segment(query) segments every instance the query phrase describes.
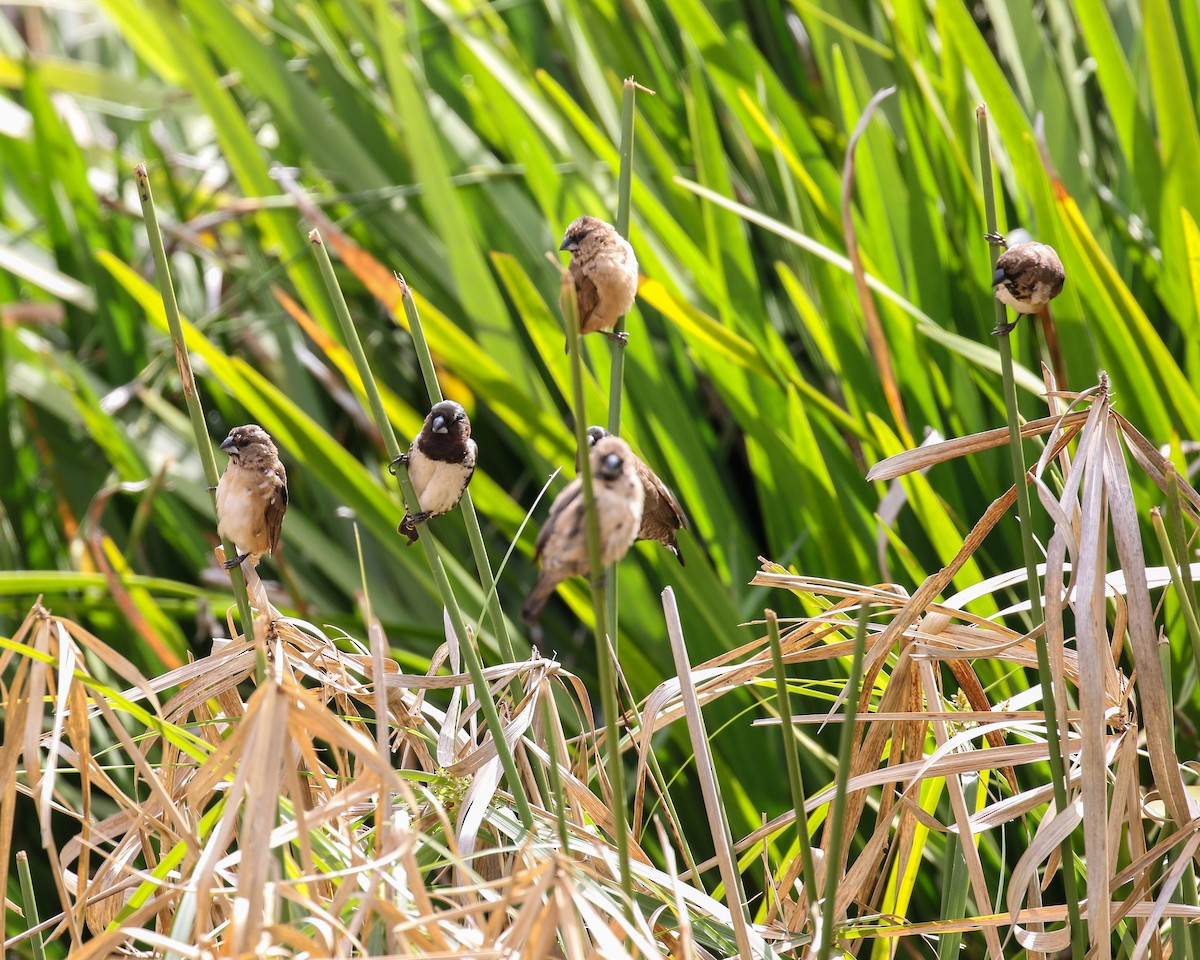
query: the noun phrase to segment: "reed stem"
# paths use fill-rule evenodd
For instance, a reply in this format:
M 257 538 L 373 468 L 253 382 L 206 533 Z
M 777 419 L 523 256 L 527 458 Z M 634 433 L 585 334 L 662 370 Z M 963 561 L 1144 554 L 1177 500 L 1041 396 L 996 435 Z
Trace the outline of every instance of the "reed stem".
M 1032 515 L 1020 429 L 1020 417 L 1014 374 L 1010 331 L 998 337 L 1009 434 L 1009 445 L 1024 560 L 1026 566 L 1031 615 L 1034 628 L 1044 621 L 1041 587 L 1037 571 L 1037 552 L 1032 525 Z M 1067 810 L 1068 798 L 1057 713 L 1057 693 L 1051 670 L 1045 630 L 1040 630 L 1036 637 L 1038 669 L 1045 715 L 1048 754 L 1056 811 Z M 1080 915 L 1075 869 L 1074 842 L 1069 834 L 1062 844 L 1062 872 L 1074 960 L 1083 960 L 1087 950 L 1088 934 Z M 976 113 L 987 233 L 995 233 L 998 228 L 986 104 L 979 104 Z M 1006 307 L 996 299 L 994 306 L 998 328 L 1006 323 Z M 992 270 L 999 256 L 995 246 L 990 246 Z
M 587 415 L 576 292 L 570 273 L 563 271 L 560 297 L 570 358 L 575 432 L 578 452 L 579 470 L 585 513 L 585 524 L 592 592 L 594 636 L 606 733 L 605 756 L 612 797 L 612 810 L 621 884 L 626 896 L 627 909 L 632 910 L 632 878 L 630 872 L 623 770 L 620 748 L 616 686 L 609 650 L 605 598 L 606 578 L 601 561 L 600 538 L 587 436 Z
M 466 489 L 460 502 L 460 506 L 480 580 L 487 599 L 488 612 L 502 656 L 510 663 L 515 663 L 516 656 L 495 585 L 495 580 L 482 535 L 481 528 L 469 489 Z M 412 291 L 401 275 L 396 274 L 396 279 L 401 289 L 403 305 L 431 406 L 435 405 L 444 399 Z M 518 703 L 522 694 L 518 682 L 514 680 L 513 693 Z
M 211 499 L 214 517 L 216 513 L 216 489 L 220 476 L 191 365 L 178 306 L 145 163 L 139 163 L 134 171 L 151 253 L 154 261 L 158 283 L 179 369 L 184 397 Z M 240 565 L 229 571 L 244 636 L 251 635 L 253 622 L 245 578 Z M 237 556 L 235 545 L 226 538 L 221 539 L 226 559 Z
M 632 170 L 636 90 L 638 86 L 632 77 L 627 77 L 623 84 L 621 135 L 619 154 L 618 202 L 615 226 L 621 236 L 628 240 L 631 204 Z M 611 341 L 612 351 L 607 432 L 620 437 L 625 356 L 626 347 L 622 342 Z M 607 583 L 608 621 L 611 631 L 614 651 L 618 649 L 618 571 L 616 563 L 606 569 Z M 625 317 L 621 316 L 614 327 L 614 333 L 621 334 L 625 329 Z
M 805 805 L 805 795 L 792 718 L 790 694 L 787 684 L 787 676 L 782 654 L 781 639 L 776 612 L 768 609 L 765 614 L 778 695 L 778 707 L 783 735 L 786 766 L 796 821 L 797 834 L 805 894 L 809 902 L 809 914 L 814 917 L 817 906 L 817 891 L 815 867 L 813 859 Z
M 440 547 L 427 527 L 419 538 L 436 585 L 447 611 L 479 700 L 481 709 L 516 804 L 519 818 L 526 829 L 532 829 L 533 817 L 513 755 L 504 736 L 504 729 L 484 675 L 474 637 L 469 631 L 441 559 Z M 347 305 L 336 278 L 328 252 L 316 229 L 308 233 L 317 263 L 339 320 L 344 339 L 354 361 L 375 422 L 391 459 L 395 462 L 402 452 L 386 412 Z M 406 467 L 398 463 L 396 473 L 406 505 L 414 514 L 420 510 Z

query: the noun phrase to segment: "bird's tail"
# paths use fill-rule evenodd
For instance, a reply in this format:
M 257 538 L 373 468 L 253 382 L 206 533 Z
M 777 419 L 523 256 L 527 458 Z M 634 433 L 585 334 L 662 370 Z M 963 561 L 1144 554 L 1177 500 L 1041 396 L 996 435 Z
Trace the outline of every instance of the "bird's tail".
M 543 574 L 539 578 L 521 610 L 521 617 L 526 624 L 533 624 L 539 619 L 548 600 L 557 586 L 557 582 L 551 580 Z

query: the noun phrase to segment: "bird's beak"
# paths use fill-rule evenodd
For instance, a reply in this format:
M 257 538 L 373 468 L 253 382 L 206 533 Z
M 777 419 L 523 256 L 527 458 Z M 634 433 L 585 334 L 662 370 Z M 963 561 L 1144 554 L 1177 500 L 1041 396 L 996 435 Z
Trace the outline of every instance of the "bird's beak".
M 994 287 L 1005 281 L 1007 277 L 1006 271 L 1002 268 L 995 268 L 992 286 Z
M 431 423 L 432 432 L 444 434 L 449 432 L 446 425 L 446 421 L 444 416 L 438 414 Z
M 229 453 L 237 452 L 237 446 L 236 442 L 232 436 L 227 436 L 227 438 L 220 444 L 219 449 L 224 452 Z
M 575 252 L 578 248 L 578 244 L 573 241 L 568 237 L 564 237 L 559 249 L 561 251 L 566 251 Z
M 621 468 L 621 458 L 616 454 L 608 454 L 601 463 L 606 473 L 619 473 Z

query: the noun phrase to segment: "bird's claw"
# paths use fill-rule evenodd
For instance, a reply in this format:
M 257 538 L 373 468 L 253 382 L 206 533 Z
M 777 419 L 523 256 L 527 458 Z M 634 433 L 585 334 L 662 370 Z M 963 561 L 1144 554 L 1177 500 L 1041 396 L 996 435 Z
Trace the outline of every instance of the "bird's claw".
M 209 485 L 206 489 L 210 492 L 215 491 L 218 489 L 218 485 Z
M 245 553 L 225 561 L 223 564 L 224 569 L 231 570 L 244 562 L 250 555 L 249 553 Z
M 989 244 L 1003 247 L 1007 249 L 1007 240 L 1005 236 L 997 232 L 989 232 L 984 235 L 984 239 L 989 242 Z
M 1016 319 L 1010 322 L 998 322 L 991 332 L 993 336 L 1003 336 L 1009 334 L 1017 325 L 1020 318 L 1020 314 Z
M 403 453 L 391 461 L 388 468 L 391 475 L 396 476 L 396 465 L 399 464 L 407 465 L 409 461 L 409 454 Z
M 625 332 L 604 331 L 604 335 L 610 340 L 619 344 L 623 347 L 627 346 L 629 334 Z
M 591 582 L 591 587 L 595 590 L 604 589 L 607 585 L 608 576 L 606 572 L 602 572 L 599 576 L 592 579 Z

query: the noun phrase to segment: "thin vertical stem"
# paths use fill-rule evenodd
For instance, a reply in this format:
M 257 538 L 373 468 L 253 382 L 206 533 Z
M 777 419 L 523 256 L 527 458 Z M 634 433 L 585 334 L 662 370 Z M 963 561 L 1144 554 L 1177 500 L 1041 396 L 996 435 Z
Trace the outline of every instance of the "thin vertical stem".
M 28 930 L 37 927 L 40 923 L 35 894 L 28 861 L 28 854 L 24 849 L 16 852 L 16 863 L 21 891 L 23 917 Z M 45 952 L 41 931 L 33 932 L 30 941 L 31 952 L 35 960 L 45 960 Z
M 847 789 L 856 733 L 855 729 L 869 612 L 868 599 L 865 595 L 860 599 L 861 605 L 857 625 L 850 674 L 847 684 L 846 702 L 839 744 L 837 786 L 826 825 L 830 838 L 825 866 L 822 921 L 820 925 L 820 939 L 818 960 L 828 960 L 833 946 L 838 879 L 843 850 L 843 825 L 847 796 Z
M 695 758 L 696 773 L 713 842 L 738 950 L 739 960 L 750 960 L 754 955 L 750 934 L 751 922 L 731 830 L 715 771 L 710 742 L 696 690 L 685 638 L 673 589 L 669 585 L 660 593 L 689 736 Z
M 797 834 L 805 893 L 809 902 L 809 915 L 814 917 L 817 907 L 817 894 L 816 877 L 805 806 L 805 794 L 795 739 L 789 690 L 787 684 L 787 676 L 782 654 L 781 639 L 777 616 L 773 610 L 767 610 L 765 614 L 777 689 L 778 707 L 783 735 L 786 766 L 796 820 Z
M 1041 587 L 1037 571 L 1037 553 L 1032 526 L 1032 513 L 1020 429 L 1020 417 L 1014 376 L 1010 332 L 1001 334 L 998 338 L 1009 432 L 1009 443 L 1023 553 L 1027 572 L 1028 589 L 1033 626 L 1037 628 L 1044 620 Z M 1067 810 L 1068 799 L 1057 712 L 1057 694 L 1049 659 L 1046 631 L 1040 630 L 1036 637 L 1038 669 L 1045 713 L 1048 754 L 1056 811 Z M 1084 960 L 1089 935 L 1080 915 L 1076 880 L 1073 838 L 1068 834 L 1062 845 L 1062 872 L 1074 960 Z M 998 228 L 986 104 L 979 104 L 976 113 L 987 233 L 995 233 Z M 1006 320 L 1005 305 L 995 300 L 996 327 L 1003 327 Z M 998 254 L 991 245 L 991 264 L 994 270 Z
M 216 487 L 219 481 L 219 473 L 189 357 L 177 303 L 145 163 L 139 163 L 134 170 L 147 234 L 166 317 L 172 338 L 185 401 L 209 491 L 215 518 L 216 514 Z M 229 571 L 244 636 L 251 635 L 253 621 L 243 572 L 240 565 Z M 221 538 L 226 559 L 237 556 L 235 546 L 226 538 Z
M 515 662 L 516 656 L 495 585 L 495 581 L 472 498 L 469 489 L 464 491 L 460 506 L 480 580 L 487 599 L 488 611 L 502 656 L 510 663 Z M 400 287 L 406 316 L 431 406 L 444 400 L 430 351 L 412 292 L 402 276 L 397 273 L 395 277 Z M 518 681 L 514 680 L 513 692 L 519 702 L 521 694 Z
M 606 766 L 613 796 L 612 809 L 621 883 L 626 896 L 627 909 L 632 910 L 632 879 L 630 874 L 623 769 L 620 751 L 620 737 L 615 679 L 609 649 L 606 617 L 604 573 L 601 558 L 599 530 L 586 432 L 587 425 L 586 406 L 576 292 L 570 274 L 564 270 L 560 297 L 570 357 L 574 418 L 579 464 L 579 472 L 585 511 L 585 524 L 590 571 L 595 644 L 606 732 Z
M 533 817 L 513 755 L 504 736 L 504 728 L 489 690 L 473 635 L 469 631 L 442 562 L 439 545 L 427 528 L 419 538 L 436 585 L 449 616 L 478 696 L 484 717 L 517 807 L 519 818 L 527 830 L 533 827 Z M 402 452 L 386 412 L 348 308 L 333 270 L 332 262 L 317 230 L 311 230 L 309 236 L 319 268 L 339 320 L 346 345 L 354 361 L 378 430 L 393 461 L 400 457 Z M 406 505 L 415 513 L 420 509 L 407 470 L 398 463 L 396 473 Z
M 631 76 L 624 80 L 623 90 L 621 136 L 619 151 L 620 162 L 618 185 L 618 202 L 615 227 L 622 237 L 629 238 L 636 91 L 638 86 Z M 626 345 L 612 340 L 612 352 L 608 420 L 608 432 L 616 436 L 620 436 L 625 355 Z M 607 567 L 608 603 L 608 619 L 615 651 L 618 647 L 618 572 L 616 563 Z M 622 333 L 625 328 L 625 317 L 621 316 L 613 328 L 615 333 Z

